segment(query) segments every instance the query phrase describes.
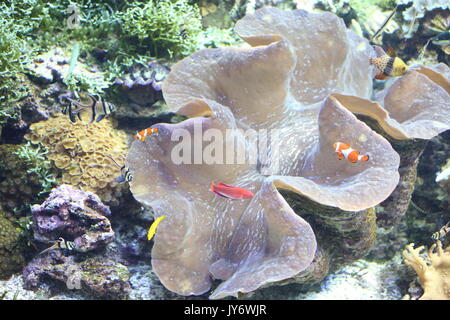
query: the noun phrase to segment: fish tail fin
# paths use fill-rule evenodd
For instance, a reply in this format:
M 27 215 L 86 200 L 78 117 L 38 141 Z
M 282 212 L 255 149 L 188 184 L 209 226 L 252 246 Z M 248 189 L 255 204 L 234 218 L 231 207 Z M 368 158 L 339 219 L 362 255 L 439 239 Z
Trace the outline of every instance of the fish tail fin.
M 360 157 L 360 161 L 365 162 L 369 160 L 369 156 L 368 155 L 364 155 Z
M 210 187 L 210 191 L 213 192 L 214 192 L 214 182 L 211 182 Z
M 387 76 L 382 73 L 375 75 L 375 79 L 380 80 L 385 80 L 390 77 L 388 76 Z
M 121 183 L 125 182 L 125 178 L 122 176 L 120 176 L 115 179 L 115 180 L 117 183 Z
M 50 247 L 40 252 L 39 254 L 43 254 L 50 251 L 55 249 L 57 248 L 57 244 L 55 244 Z
M 374 45 L 373 47 L 375 51 L 377 57 L 379 57 L 383 56 L 387 54 L 382 47 L 378 46 L 379 45 Z
M 214 191 L 212 192 L 219 196 L 223 198 L 229 199 L 233 199 L 229 197 L 224 195 L 224 194 L 221 193 L 216 191 Z

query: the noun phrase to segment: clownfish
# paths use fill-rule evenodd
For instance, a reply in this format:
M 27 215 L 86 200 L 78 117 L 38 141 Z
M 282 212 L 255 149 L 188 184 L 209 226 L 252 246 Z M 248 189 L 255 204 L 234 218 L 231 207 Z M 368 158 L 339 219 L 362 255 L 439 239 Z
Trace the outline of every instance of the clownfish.
M 136 133 L 135 138 L 136 140 L 140 140 L 140 141 L 144 142 L 147 136 L 149 136 L 154 133 L 156 133 L 158 132 L 158 128 L 149 128 L 145 129 Z
M 75 243 L 70 241 L 67 241 L 61 237 L 57 240 L 52 242 L 55 243 L 50 247 L 42 251 L 40 254 L 42 254 L 49 251 L 57 249 L 68 250 L 70 251 L 74 249 L 75 247 Z
M 101 96 L 97 94 L 96 97 L 90 94 L 86 94 L 90 100 L 90 101 L 86 106 L 79 101 L 77 101 L 70 98 L 66 98 L 71 102 L 68 106 L 64 107 L 62 111 L 63 114 L 68 114 L 70 121 L 76 123 L 75 114 L 81 122 L 81 113 L 85 110 L 90 110 L 91 114 L 91 118 L 90 123 L 95 122 L 93 121 L 99 122 L 108 115 L 115 111 L 117 107 L 101 98 Z
M 354 150 L 349 146 L 351 145 L 342 142 L 338 142 L 333 144 L 333 147 L 336 153 L 338 153 L 338 159 L 341 160 L 345 158 L 349 161 L 353 163 L 355 163 L 359 161 L 364 162 L 368 161 L 370 156 L 366 155 L 361 155 L 359 151 Z
M 252 192 L 246 189 L 238 187 L 231 186 L 220 182 L 216 184 L 212 183 L 211 183 L 210 187 L 210 191 L 221 197 L 231 199 L 242 199 L 251 198 L 255 195 Z
M 377 54 L 377 58 L 370 58 L 369 62 L 377 68 L 378 72 L 375 76 L 375 79 L 380 80 L 384 80 L 391 77 L 396 77 L 404 75 L 407 71 L 408 67 L 403 61 L 403 60 L 397 57 L 392 49 L 389 49 L 387 54 L 380 46 L 373 46 Z
M 450 225 L 449 227 L 450 221 L 445 225 L 438 231 L 432 234 L 431 238 L 436 241 L 445 237 L 448 232 L 450 232 Z
M 156 230 L 160 222 L 166 218 L 166 216 L 160 216 L 154 221 L 150 227 L 148 232 L 147 239 L 150 240 L 152 239 L 156 232 Z

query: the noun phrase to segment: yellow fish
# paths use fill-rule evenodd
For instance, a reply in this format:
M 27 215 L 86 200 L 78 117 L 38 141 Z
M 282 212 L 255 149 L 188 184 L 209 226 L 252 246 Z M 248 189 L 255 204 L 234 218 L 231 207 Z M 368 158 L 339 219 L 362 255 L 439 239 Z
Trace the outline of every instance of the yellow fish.
M 404 75 L 408 71 L 408 67 L 403 60 L 395 56 L 395 53 L 390 49 L 386 54 L 381 47 L 377 46 L 373 46 L 377 54 L 377 58 L 370 58 L 370 64 L 375 65 L 378 71 L 375 78 L 379 80 L 384 80 L 391 77 L 396 77 Z
M 156 230 L 160 222 L 166 218 L 166 216 L 160 216 L 153 222 L 149 229 L 147 237 L 149 241 L 150 240 L 151 240 L 155 234 L 156 232 Z

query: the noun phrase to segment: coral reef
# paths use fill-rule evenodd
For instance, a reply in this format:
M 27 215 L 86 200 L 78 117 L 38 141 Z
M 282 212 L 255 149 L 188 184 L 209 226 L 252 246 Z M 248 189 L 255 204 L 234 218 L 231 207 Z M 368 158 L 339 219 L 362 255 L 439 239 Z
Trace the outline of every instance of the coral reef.
M 68 289 L 77 289 L 97 297 L 119 299 L 125 299 L 131 289 L 129 281 L 130 274 L 127 268 L 123 265 L 105 256 L 93 256 L 80 258 L 73 255 L 66 256 L 60 251 L 54 251 L 50 254 L 39 256 L 30 262 L 23 272 L 23 276 L 25 288 L 35 290 L 39 288 L 42 281 L 46 279 L 56 280 L 57 283 L 64 282 Z
M 391 46 L 405 61 L 410 60 L 412 61 L 416 60 L 421 64 L 425 59 L 431 63 L 444 62 L 448 64 L 449 60 L 448 55 L 448 49 L 446 45 L 441 46 L 435 41 L 437 36 L 447 34 L 450 26 L 450 20 L 449 5 L 447 1 L 423 1 L 401 0 L 399 4 L 396 20 L 398 26 L 394 32 L 384 35 L 383 42 L 386 46 Z
M 24 251 L 27 249 L 23 238 L 23 231 L 18 226 L 13 223 L 14 219 L 0 208 L 0 279 L 7 279 L 14 273 L 20 271 L 25 263 Z
M 37 289 L 47 278 L 65 282 L 69 289 L 80 289 L 97 297 L 125 298 L 130 290 L 129 278 L 130 274 L 127 267 L 117 262 L 117 254 L 108 250 L 106 246 L 114 241 L 115 236 L 108 218 L 111 214 L 109 207 L 105 206 L 95 194 L 78 190 L 66 184 L 54 189 L 44 203 L 32 206 L 34 236 L 36 240 L 48 243 L 61 237 L 74 243 L 74 247 L 71 251 L 63 250 L 53 250 L 34 258 L 23 271 L 23 275 L 26 289 Z M 91 254 L 84 254 L 87 252 L 94 252 Z
M 401 263 L 401 255 L 399 251 L 393 261 L 387 262 L 373 262 L 366 259 L 360 259 L 349 265 L 327 275 L 322 282 L 311 285 L 306 285 L 292 284 L 281 287 L 272 287 L 259 290 L 250 297 L 251 300 L 276 300 L 280 299 L 297 300 L 399 300 L 402 296 L 401 292 L 402 288 L 398 281 L 403 278 L 404 269 Z
M 41 143 L 49 150 L 47 158 L 53 161 L 56 167 L 62 171 L 62 182 L 72 185 L 86 191 L 90 191 L 98 195 L 103 201 L 116 203 L 124 190 L 124 185 L 118 185 L 115 179 L 121 174 L 120 170 L 108 156 L 118 159 L 125 154 L 127 137 L 122 131 L 114 129 L 111 120 L 107 119 L 87 125 L 81 121 L 74 124 L 65 116 L 62 115 L 30 125 L 30 133 L 24 137 L 33 143 Z
M 24 70 L 24 64 L 17 61 L 25 62 L 30 59 L 32 55 L 29 46 L 29 36 L 25 34 L 29 31 L 29 26 L 18 24 L 13 17 L 14 12 L 4 4 L 0 4 L 0 95 L 0 124 L 4 123 L 9 119 L 16 119 L 18 111 L 14 104 L 29 93 L 26 86 L 17 86 L 17 81 L 19 81 L 20 75 Z
M 369 38 L 379 29 L 380 23 L 386 19 L 390 14 L 395 5 L 395 1 L 374 0 L 376 1 L 358 0 L 324 1 L 318 0 L 310 2 L 297 1 L 297 8 L 304 8 L 308 6 L 310 10 L 313 9 L 332 12 L 334 13 L 343 19 L 347 27 L 351 27 L 354 31 L 362 36 Z M 392 21 L 385 29 L 385 32 L 391 32 L 399 26 Z
M 450 195 L 449 197 L 450 191 L 450 159 L 448 159 L 447 162 L 441 169 L 438 173 L 436 177 L 436 182 L 440 183 L 445 189 L 447 191 L 446 193 L 447 197 L 446 197 L 449 204 L 450 206 Z M 445 198 L 445 194 L 443 197 Z
M 210 297 L 217 298 L 251 292 L 260 287 L 298 276 L 299 281 L 320 280 L 329 268 L 327 261 L 332 261 L 334 266 L 354 260 L 367 252 L 374 240 L 375 216 L 371 207 L 386 199 L 398 183 L 399 157 L 386 140 L 374 132 L 347 110 L 333 93 L 339 92 L 369 98 L 371 91 L 371 69 L 367 60 L 373 53 L 367 41 L 346 30 L 342 21 L 332 14 L 314 14 L 302 10 L 288 11 L 261 9 L 239 21 L 234 30 L 254 48 L 202 50 L 176 64 L 163 85 L 164 98 L 172 111 L 193 118 L 176 125 L 158 124 L 159 135 L 142 143 L 133 142 L 126 161 L 135 178 L 129 185 L 136 200 L 153 207 L 157 216 L 166 215 L 166 219 L 159 227 L 152 253 L 152 266 L 162 283 L 170 290 L 184 295 L 205 293 L 211 286 L 210 276 L 224 280 Z M 282 147 L 272 151 L 267 163 L 234 165 L 230 164 L 194 164 L 189 154 L 188 162 L 175 165 L 168 156 L 176 144 L 169 138 L 180 129 L 190 136 L 196 131 L 212 129 L 224 135 L 225 129 L 248 128 L 255 129 L 281 129 L 278 143 L 283 142 Z M 207 192 L 210 181 L 219 181 L 248 188 L 256 194 L 252 200 L 229 204 Z M 353 166 L 338 160 L 332 148 L 333 143 L 343 140 L 370 154 L 371 162 Z M 304 201 L 295 214 L 278 189 L 290 190 Z M 249 145 L 242 133 L 236 138 L 239 146 Z M 225 160 L 234 150 L 227 150 L 223 155 Z M 198 148 L 202 150 L 208 144 L 203 140 Z M 149 159 L 146 163 L 137 159 Z M 148 184 L 150 177 L 154 183 Z
M 377 97 L 379 103 L 355 97 L 339 95 L 337 97 L 342 104 L 351 111 L 359 115 L 376 131 L 386 137 L 401 157 L 400 170 L 400 183 L 389 199 L 382 203 L 378 209 L 377 217 L 380 225 L 387 227 L 392 227 L 403 217 L 408 207 L 415 184 L 417 164 L 428 140 L 449 129 L 450 125 L 450 106 L 448 102 L 450 98 L 449 68 L 444 63 L 429 67 L 419 66 L 413 66 L 407 74 L 391 82 Z
M 424 250 L 424 246 L 414 248 L 414 243 L 409 244 L 403 252 L 404 262 L 416 272 L 418 276 L 424 292 L 420 299 L 421 300 L 450 300 L 450 275 L 449 271 L 450 265 L 450 247 L 443 249 L 442 244 L 439 240 L 428 249 L 426 257 L 422 258 L 419 254 Z
M 78 190 L 68 185 L 61 185 L 53 190 L 43 204 L 39 205 L 34 205 L 32 209 L 34 238 L 39 241 L 50 242 L 61 237 L 68 241 L 74 242 L 76 251 L 85 252 L 97 249 L 103 247 L 114 240 L 114 232 L 108 219 L 111 214 L 109 207 L 105 206 L 95 194 Z
M 145 106 L 151 106 L 156 102 L 163 99 L 161 88 L 162 81 L 165 79 L 170 70 L 169 68 L 155 61 L 151 61 L 143 65 L 136 65 L 131 68 L 129 72 L 122 77 L 115 80 L 115 84 L 121 85 L 130 100 L 137 104 Z
M 5 210 L 11 211 L 18 211 L 25 206 L 37 200 L 49 192 L 51 188 L 55 183 L 55 173 L 49 162 L 45 157 L 46 151 L 40 146 L 33 147 L 29 145 L 20 145 L 0 144 L 0 202 Z
M 69 90 L 74 88 L 73 84 L 67 83 L 70 81 L 76 81 L 78 90 L 85 90 L 97 93 L 100 93 L 109 86 L 109 83 L 105 81 L 103 73 L 99 71 L 97 66 L 86 67 L 81 61 L 76 63 L 73 68 L 73 71 L 70 67 L 69 59 L 62 48 L 57 47 L 35 57 L 34 61 L 27 66 L 27 69 L 38 83 L 52 83 L 57 81 L 64 82 L 69 85 Z M 69 76 L 69 70 L 71 71 Z
M 178 0 L 173 2 L 169 1 L 149 1 L 145 4 L 139 3 L 133 3 L 124 11 L 116 14 L 121 21 L 121 28 L 125 37 L 127 37 L 129 42 L 138 42 L 141 47 L 150 47 L 151 55 L 155 57 L 173 56 L 177 57 L 187 55 L 193 52 L 196 48 L 196 43 L 195 38 L 202 29 L 198 7 L 189 5 L 187 0 Z M 183 29 L 186 33 L 186 36 L 181 36 Z

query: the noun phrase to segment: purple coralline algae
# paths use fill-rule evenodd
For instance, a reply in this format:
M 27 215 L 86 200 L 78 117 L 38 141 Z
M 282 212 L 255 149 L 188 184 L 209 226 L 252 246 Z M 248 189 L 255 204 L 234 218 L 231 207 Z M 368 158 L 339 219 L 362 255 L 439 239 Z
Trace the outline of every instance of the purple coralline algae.
M 96 249 L 114 241 L 115 236 L 108 218 L 111 214 L 109 207 L 103 204 L 98 196 L 90 192 L 86 192 L 76 189 L 69 185 L 61 185 L 53 190 L 45 202 L 40 205 L 34 205 L 32 208 L 34 236 L 36 240 L 46 242 L 53 241 L 61 237 L 68 241 L 74 241 L 76 251 L 85 252 Z
M 127 267 L 104 255 L 84 258 L 80 258 L 73 255 L 67 256 L 60 250 L 54 250 L 47 254 L 39 256 L 30 262 L 23 272 L 23 276 L 25 288 L 29 290 L 46 287 L 50 289 L 57 289 L 56 283 L 60 282 L 64 282 L 69 290 L 80 290 L 95 297 L 112 298 L 117 298 L 122 299 L 126 298 L 131 289 L 129 280 L 130 274 Z M 42 281 L 50 279 L 57 281 L 55 282 L 47 283 L 43 286 Z
M 129 281 L 130 275 L 127 267 L 117 261 L 117 252 L 113 252 L 114 244 L 106 246 L 115 240 L 115 235 L 108 218 L 111 214 L 109 207 L 103 204 L 98 196 L 92 193 L 76 189 L 69 185 L 61 185 L 53 190 L 44 203 L 32 207 L 34 238 L 39 241 L 54 243 L 59 237 L 74 243 L 74 248 L 65 248 L 52 250 L 40 254 L 33 259 L 23 271 L 23 277 L 26 289 L 48 288 L 52 291 L 60 285 L 54 285 L 64 281 L 68 289 L 77 289 L 96 297 L 119 298 L 126 298 L 131 289 Z

